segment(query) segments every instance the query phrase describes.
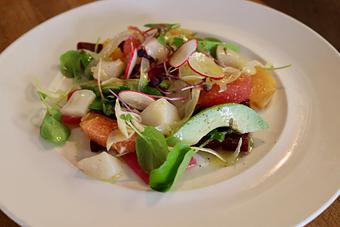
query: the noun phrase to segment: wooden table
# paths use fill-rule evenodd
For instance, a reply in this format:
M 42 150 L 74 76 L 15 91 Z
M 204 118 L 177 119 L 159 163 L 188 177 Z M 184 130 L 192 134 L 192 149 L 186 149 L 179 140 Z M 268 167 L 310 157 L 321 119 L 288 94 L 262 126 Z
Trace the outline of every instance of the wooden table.
M 67 10 L 92 1 L 93 0 L 51 0 L 47 1 L 43 0 L 0 0 L 0 52 L 3 50 L 21 35 L 47 19 Z M 340 28 L 336 29 L 336 25 L 324 28 L 326 23 L 339 21 L 340 13 L 340 1 L 336 0 L 331 0 L 317 1 L 313 0 L 309 1 L 299 1 L 287 0 L 283 1 L 275 0 L 253 0 L 271 6 L 292 15 L 297 18 L 303 21 L 316 30 L 333 43 L 338 50 L 340 49 Z M 309 227 L 326 226 L 340 226 L 340 197 L 328 209 L 312 222 L 308 225 Z M 13 227 L 19 226 L 0 211 L 0 227 Z M 325 24 L 321 23 L 325 20 Z M 317 8 L 319 12 L 315 10 Z

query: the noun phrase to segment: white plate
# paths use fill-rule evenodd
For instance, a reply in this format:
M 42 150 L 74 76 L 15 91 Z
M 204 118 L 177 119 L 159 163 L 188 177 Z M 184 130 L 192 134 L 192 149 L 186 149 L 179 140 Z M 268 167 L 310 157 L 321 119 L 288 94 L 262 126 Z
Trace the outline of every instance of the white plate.
M 0 160 L 0 208 L 19 223 L 31 226 L 228 226 L 289 226 L 306 223 L 325 209 L 339 195 L 340 177 L 340 157 L 338 145 L 340 122 L 338 101 L 340 97 L 339 54 L 328 42 L 307 27 L 293 19 L 271 9 L 253 3 L 241 1 L 149 1 L 118 0 L 96 2 L 65 13 L 50 20 L 37 27 L 19 39 L 3 52 L 0 57 L 1 76 L 0 81 L 2 156 Z M 164 194 L 142 190 L 139 184 L 120 183 L 116 185 L 90 180 L 62 158 L 53 147 L 40 140 L 37 128 L 32 125 L 31 117 L 39 107 L 37 100 L 33 98 L 30 84 L 36 79 L 46 82 L 57 72 L 58 57 L 66 50 L 75 48 L 76 41 L 94 41 L 99 37 L 106 38 L 122 30 L 128 25 L 142 25 L 146 22 L 179 22 L 185 27 L 198 31 L 236 41 L 261 57 L 277 65 L 293 64 L 292 68 L 277 71 L 280 87 L 271 106 L 261 114 L 272 124 L 270 130 L 255 135 L 263 140 L 252 153 L 234 167 L 208 173 L 201 178 L 185 179 L 177 186 L 175 191 Z M 82 149 L 69 143 L 63 151 Z

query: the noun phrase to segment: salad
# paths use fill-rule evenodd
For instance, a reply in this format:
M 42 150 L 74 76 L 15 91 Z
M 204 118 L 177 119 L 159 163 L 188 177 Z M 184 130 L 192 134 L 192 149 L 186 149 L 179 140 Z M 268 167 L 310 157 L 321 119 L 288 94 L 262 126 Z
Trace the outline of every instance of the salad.
M 76 50 L 69 50 L 60 56 L 60 72 L 51 82 L 48 88 L 44 89 L 37 85 L 37 92 L 46 110 L 40 126 L 40 136 L 49 142 L 60 146 L 68 140 L 72 129 L 79 127 L 88 138 L 93 156 L 79 161 L 77 165 L 85 174 L 100 180 L 113 182 L 123 175 L 122 165 L 128 165 L 151 189 L 162 192 L 168 191 L 187 170 L 194 166 L 201 166 L 197 157 L 205 152 L 227 166 L 235 163 L 241 153 L 248 154 L 252 148 L 251 133 L 268 128 L 268 124 L 263 120 L 255 110 L 266 108 L 276 90 L 276 83 L 272 73 L 273 67 L 255 60 L 250 60 L 240 55 L 240 47 L 236 44 L 207 37 L 201 37 L 194 32 L 181 28 L 179 24 L 146 24 L 144 30 L 130 25 L 126 30 L 103 42 L 98 41 L 94 43 L 78 42 Z M 227 152 L 229 159 L 224 158 Z

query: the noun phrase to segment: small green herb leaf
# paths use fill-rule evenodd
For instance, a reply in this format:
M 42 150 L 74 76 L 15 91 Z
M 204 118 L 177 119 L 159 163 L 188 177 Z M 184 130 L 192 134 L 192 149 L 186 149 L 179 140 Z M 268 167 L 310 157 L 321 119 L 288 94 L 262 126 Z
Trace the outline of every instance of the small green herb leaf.
M 207 37 L 205 38 L 204 39 L 204 40 L 209 41 L 218 42 L 222 42 L 222 41 L 216 38 L 212 37 Z
M 149 173 L 154 169 L 158 168 L 166 159 L 168 152 L 168 147 L 165 138 L 162 133 L 157 130 L 156 128 L 148 126 L 136 139 L 136 151 L 138 162 L 142 168 L 144 170 Z
M 42 102 L 49 96 L 45 93 L 41 91 L 37 91 L 39 97 Z
M 46 114 L 40 127 L 40 133 L 41 137 L 52 143 L 59 145 L 64 144 L 67 140 L 70 135 L 70 130 L 66 126 L 61 123 L 61 113 L 55 108 L 50 108 Z
M 160 35 L 157 39 L 160 44 L 165 45 L 166 45 L 166 37 L 164 35 Z
M 165 89 L 169 89 L 170 85 L 171 85 L 169 81 L 165 80 L 163 80 L 159 85 L 160 88 Z
M 106 116 L 110 116 L 114 114 L 115 114 L 115 108 L 114 110 L 115 106 L 115 101 L 107 100 L 109 99 L 104 99 L 102 103 L 103 108 L 103 112 Z
M 58 121 L 61 121 L 61 113 L 57 108 L 51 107 L 52 108 L 48 108 L 48 111 L 47 109 L 49 115 Z
M 236 52 L 238 52 L 240 51 L 240 47 L 236 44 L 227 42 L 229 43 L 227 43 L 218 41 L 212 41 L 210 37 L 209 39 L 205 39 L 201 40 L 198 41 L 198 51 L 203 52 L 208 52 L 212 55 L 214 56 L 216 55 L 216 51 L 217 45 L 223 45 L 225 48 L 230 49 Z
M 182 38 L 178 37 L 174 37 L 172 41 L 172 44 L 176 46 L 177 48 L 181 46 L 183 43 L 184 45 L 185 40 Z
M 225 138 L 225 134 L 226 136 L 227 132 L 221 132 L 216 129 L 212 130 L 207 136 L 210 138 L 207 140 L 213 141 L 211 140 L 216 140 L 220 142 L 223 142 Z
M 163 23 L 156 23 L 154 24 L 145 24 L 144 27 L 152 28 L 163 29 L 168 29 L 166 30 L 171 29 L 178 28 L 180 25 L 176 23 L 175 24 Z
M 102 102 L 100 98 L 96 98 L 89 106 L 89 109 L 95 111 L 101 111 L 103 110 L 103 106 Z
M 89 65 L 93 58 L 88 54 L 86 52 L 80 51 L 71 50 L 66 52 L 60 56 L 60 69 L 64 76 L 71 78 L 76 78 L 74 79 L 80 80 L 82 76 L 88 68 Z
M 110 90 L 119 93 L 119 91 L 126 90 L 136 90 L 138 80 L 136 80 L 129 84 L 118 84 L 112 83 L 106 84 L 102 86 L 102 90 L 105 96 L 111 94 L 109 91 Z M 91 90 L 95 93 L 97 97 L 100 97 L 98 86 L 97 82 L 93 80 L 91 81 L 87 81 L 79 83 L 79 84 L 82 89 L 86 89 Z
M 177 144 L 168 154 L 165 162 L 158 168 L 151 171 L 149 184 L 152 189 L 157 191 L 164 192 L 169 191 L 176 182 L 183 174 L 187 167 L 192 157 L 197 151 L 191 149 L 189 146 L 181 144 Z
M 142 91 L 143 92 L 150 95 L 163 96 L 163 95 L 160 91 L 155 88 L 149 86 L 145 86 Z
M 120 116 L 121 119 L 125 121 L 131 121 L 133 119 L 131 115 L 129 114 L 124 114 Z

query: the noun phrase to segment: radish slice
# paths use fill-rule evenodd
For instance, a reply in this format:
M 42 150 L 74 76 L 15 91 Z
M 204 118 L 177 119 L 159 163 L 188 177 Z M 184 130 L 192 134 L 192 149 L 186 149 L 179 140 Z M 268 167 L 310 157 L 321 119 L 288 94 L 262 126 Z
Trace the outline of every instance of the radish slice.
M 129 59 L 128 64 L 125 70 L 125 79 L 129 79 L 130 76 L 134 67 L 136 64 L 138 56 L 137 51 L 137 49 L 133 49 L 129 55 Z
M 144 93 L 131 90 L 124 90 L 119 93 L 119 97 L 130 106 L 134 108 L 139 110 L 143 110 L 153 102 L 156 100 L 152 97 Z
M 62 122 L 69 125 L 79 125 L 81 121 L 81 117 L 77 116 L 62 115 Z
M 185 63 L 188 59 L 191 54 L 196 50 L 198 45 L 198 41 L 194 39 L 192 39 L 183 44 L 182 46 L 177 49 L 170 59 L 169 64 L 174 67 L 179 67 Z
M 202 53 L 196 52 L 189 57 L 188 62 L 189 65 L 192 70 L 201 75 L 205 77 L 209 77 L 213 79 L 222 79 L 224 76 L 223 68 L 216 64 L 213 58 L 210 57 Z
M 89 105 L 93 102 L 96 97 L 95 93 L 93 92 L 94 91 L 82 89 L 84 90 L 79 90 L 75 91 L 67 102 L 60 110 L 63 115 L 73 116 L 76 117 L 81 117 L 85 115 L 88 111 L 88 109 Z

